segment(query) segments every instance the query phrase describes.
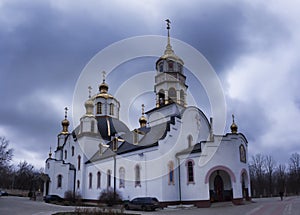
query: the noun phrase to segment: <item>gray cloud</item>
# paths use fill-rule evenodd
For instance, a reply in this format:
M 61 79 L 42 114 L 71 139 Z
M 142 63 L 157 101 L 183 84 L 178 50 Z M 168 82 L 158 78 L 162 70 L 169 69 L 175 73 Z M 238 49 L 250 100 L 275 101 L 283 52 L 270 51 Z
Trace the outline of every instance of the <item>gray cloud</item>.
M 85 2 L 68 3 L 68 1 L 3 1 L 0 7 L 0 66 L 1 70 L 0 89 L 1 104 L 0 109 L 0 135 L 5 135 L 12 141 L 18 160 L 23 156 L 28 159 L 24 151 L 34 151 L 39 153 L 41 163 L 47 155 L 49 146 L 55 147 L 56 143 L 56 135 L 61 130 L 60 123 L 63 117 L 63 107 L 71 106 L 73 90 L 77 79 L 85 65 L 97 52 L 114 42 L 132 36 L 148 34 L 155 34 L 166 35 L 164 19 L 169 17 L 172 21 L 171 36 L 187 42 L 199 50 L 210 62 L 220 76 L 227 96 L 229 114 L 235 112 L 241 130 L 247 135 L 249 141 L 256 143 L 255 147 L 265 150 L 267 146 L 259 145 L 264 136 L 274 131 L 269 129 L 273 122 L 263 102 L 255 103 L 251 100 L 247 102 L 239 97 L 234 98 L 227 92 L 233 84 L 225 79 L 232 73 L 232 69 L 241 62 L 241 58 L 266 52 L 271 54 L 274 49 L 290 41 L 292 37 L 292 29 L 287 27 L 283 16 L 261 4 L 237 1 L 205 1 L 200 3 L 192 1 L 191 5 L 176 2 L 176 4 L 154 2 L 147 5 L 139 2 L 129 3 L 125 10 L 121 2 L 113 2 L 108 5 L 94 0 L 89 5 Z M 294 94 L 291 99 L 297 106 L 299 112 L 299 95 Z M 285 152 L 295 151 L 299 150 L 296 144 L 292 144 Z M 291 65 L 294 76 L 298 77 L 297 73 L 298 63 Z M 298 89 L 297 78 L 291 81 L 294 92 Z M 137 70 L 145 68 L 140 65 L 134 65 Z M 44 164 L 36 162 L 37 167 Z M 203 108 L 207 109 L 207 101 Z M 273 150 L 274 156 L 279 155 Z M 250 94 L 253 92 L 245 91 Z

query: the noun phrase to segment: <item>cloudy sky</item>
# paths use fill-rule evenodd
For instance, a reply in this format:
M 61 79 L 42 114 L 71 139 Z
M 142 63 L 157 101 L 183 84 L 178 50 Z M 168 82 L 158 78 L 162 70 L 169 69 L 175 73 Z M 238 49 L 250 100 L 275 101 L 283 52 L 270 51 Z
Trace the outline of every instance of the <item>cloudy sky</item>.
M 94 55 L 114 42 L 134 36 L 149 35 L 166 35 L 164 19 L 169 18 L 172 22 L 172 37 L 182 40 L 199 50 L 208 60 L 220 78 L 223 88 L 227 105 L 227 131 L 230 124 L 231 113 L 235 114 L 239 130 L 248 137 L 250 154 L 261 153 L 272 155 L 278 162 L 285 163 L 293 152 L 300 152 L 300 96 L 299 91 L 300 69 L 300 3 L 292 0 L 285 1 L 233 0 L 223 1 L 215 0 L 187 1 L 161 0 L 105 1 L 92 0 L 86 1 L 56 0 L 0 0 L 0 134 L 10 140 L 10 145 L 14 150 L 14 163 L 24 160 L 42 168 L 50 147 L 56 148 L 56 136 L 61 130 L 60 122 L 63 118 L 65 106 L 71 107 L 74 89 L 82 70 Z M 108 82 L 114 82 L 112 77 Z

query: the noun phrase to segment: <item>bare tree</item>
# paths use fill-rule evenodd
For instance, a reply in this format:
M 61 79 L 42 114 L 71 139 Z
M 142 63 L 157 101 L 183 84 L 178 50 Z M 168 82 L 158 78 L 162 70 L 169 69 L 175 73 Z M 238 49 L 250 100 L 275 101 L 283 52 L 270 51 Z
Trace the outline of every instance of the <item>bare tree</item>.
M 290 179 L 289 179 L 292 191 L 293 189 L 298 196 L 299 191 L 300 177 L 300 155 L 297 153 L 295 153 L 291 155 L 289 165 L 289 175 Z
M 4 136 L 0 136 L 0 187 L 4 188 L 8 188 L 9 187 L 11 183 L 11 179 L 13 174 L 13 169 L 11 165 L 10 166 L 10 162 L 13 156 L 13 151 L 10 147 L 9 149 L 9 140 L 7 140 Z
M 276 173 L 277 177 L 277 186 L 279 190 L 279 192 L 285 192 L 286 184 L 286 166 L 283 164 L 279 164 L 277 168 L 277 175 Z
M 265 158 L 264 161 L 264 165 L 266 172 L 267 177 L 268 191 L 270 196 L 274 195 L 273 194 L 273 178 L 276 165 L 276 163 L 272 156 L 268 155 L 263 158 Z
M 252 156 L 252 159 L 250 163 L 250 175 L 254 176 L 252 183 L 253 189 L 255 190 L 255 194 L 253 195 L 257 195 L 262 196 L 264 193 L 264 178 L 265 170 L 264 166 L 265 160 L 265 156 L 261 154 L 257 154 L 254 156 Z
M 0 136 L 0 168 L 5 166 L 8 165 L 11 160 L 13 156 L 13 149 L 9 148 L 9 140 L 7 140 L 4 136 Z

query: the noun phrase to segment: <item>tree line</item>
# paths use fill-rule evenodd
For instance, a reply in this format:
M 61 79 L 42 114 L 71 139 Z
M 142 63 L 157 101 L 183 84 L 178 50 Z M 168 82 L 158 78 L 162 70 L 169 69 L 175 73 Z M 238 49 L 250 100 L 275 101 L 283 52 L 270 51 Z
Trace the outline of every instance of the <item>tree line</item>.
M 15 189 L 31 191 L 38 191 L 43 189 L 43 182 L 41 178 L 43 172 L 43 168 L 38 170 L 31 164 L 26 161 L 23 161 L 16 165 L 11 164 L 13 156 L 13 149 L 9 147 L 9 140 L 2 136 L 0 136 L 0 189 Z
M 249 162 L 249 166 L 251 185 L 251 191 L 252 197 L 269 197 L 279 195 L 280 192 L 282 192 L 286 195 L 298 195 L 300 190 L 300 154 L 296 153 L 291 155 L 287 164 L 278 164 L 271 155 L 257 154 L 251 157 L 251 161 Z

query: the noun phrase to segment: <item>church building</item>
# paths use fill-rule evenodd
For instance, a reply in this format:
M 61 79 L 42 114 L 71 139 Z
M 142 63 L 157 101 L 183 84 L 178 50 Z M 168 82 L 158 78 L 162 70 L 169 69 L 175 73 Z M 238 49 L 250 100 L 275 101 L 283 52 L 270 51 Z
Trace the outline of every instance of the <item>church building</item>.
M 163 206 L 181 204 L 192 204 L 198 207 L 208 207 L 214 202 L 231 201 L 235 204 L 239 204 L 250 198 L 250 180 L 248 164 L 248 143 L 246 138 L 243 134 L 238 132 L 238 127 L 232 117 L 231 132 L 224 134 L 213 134 L 213 118 L 207 118 L 199 108 L 187 105 L 187 88 L 186 77 L 184 73 L 184 61 L 176 55 L 171 45 L 168 22 L 168 36 L 166 48 L 161 57 L 155 62 L 156 74 L 154 82 L 154 92 L 156 96 L 156 102 L 153 109 L 145 111 L 143 106 L 138 128 L 131 130 L 119 119 L 120 101 L 109 93 L 109 86 L 104 77 L 97 93 L 88 97 L 84 104 L 86 112 L 80 119 L 79 125 L 69 132 L 69 122 L 67 118 L 67 109 L 62 123 L 62 130 L 57 137 L 57 146 L 52 156 L 51 150 L 45 164 L 45 179 L 44 195 L 54 194 L 64 197 L 65 191 L 71 191 L 80 194 L 84 200 L 98 200 L 100 194 L 103 190 L 110 189 L 119 192 L 124 200 L 130 200 L 136 197 L 156 197 Z

